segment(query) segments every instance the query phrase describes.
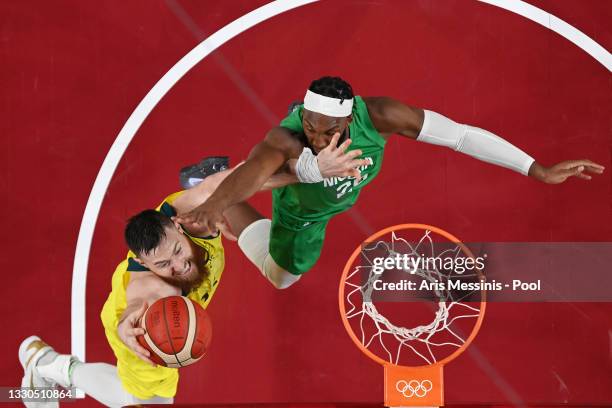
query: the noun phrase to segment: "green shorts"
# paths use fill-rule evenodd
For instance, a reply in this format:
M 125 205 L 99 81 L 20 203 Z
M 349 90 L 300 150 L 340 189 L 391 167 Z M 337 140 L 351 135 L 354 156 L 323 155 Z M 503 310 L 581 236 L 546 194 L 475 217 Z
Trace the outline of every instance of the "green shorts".
M 325 232 L 329 219 L 306 223 L 307 222 L 283 222 L 282 218 L 274 214 L 272 220 L 269 249 L 271 257 L 278 265 L 292 274 L 296 275 L 300 275 L 310 270 L 317 261 L 319 259 L 325 236 Z

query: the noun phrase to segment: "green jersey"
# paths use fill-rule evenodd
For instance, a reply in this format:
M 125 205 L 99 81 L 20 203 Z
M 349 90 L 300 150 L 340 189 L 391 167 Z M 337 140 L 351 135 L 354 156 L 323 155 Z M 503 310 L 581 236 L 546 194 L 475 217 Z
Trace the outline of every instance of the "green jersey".
M 362 188 L 373 180 L 381 170 L 385 140 L 375 128 L 371 120 L 365 103 L 361 97 L 355 96 L 352 114 L 353 119 L 349 126 L 349 134 L 352 142 L 348 150 L 360 149 L 362 153 L 361 159 L 365 159 L 368 163 L 360 168 L 362 179 L 358 182 L 352 177 L 330 177 L 318 183 L 300 183 L 287 186 L 273 190 L 273 207 L 275 215 L 280 217 L 285 225 L 299 228 L 315 222 L 329 219 L 333 216 L 350 208 L 356 201 Z M 280 126 L 288 128 L 295 132 L 303 132 L 302 120 L 303 110 L 303 104 L 281 122 Z

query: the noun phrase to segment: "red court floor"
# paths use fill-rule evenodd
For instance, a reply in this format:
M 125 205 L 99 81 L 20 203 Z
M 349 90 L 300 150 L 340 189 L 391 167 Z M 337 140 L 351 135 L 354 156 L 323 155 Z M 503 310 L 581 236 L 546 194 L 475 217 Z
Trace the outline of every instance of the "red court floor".
M 359 96 L 387 95 L 497 133 L 548 165 L 562 160 L 588 158 L 607 166 L 606 172 L 589 182 L 574 179 L 553 187 L 438 147 L 395 137 L 388 143 L 382 173 L 362 194 L 355 208 L 332 221 L 320 262 L 296 287 L 276 292 L 247 261 L 234 243 L 226 243 L 227 265 L 221 285 L 210 307 L 215 333 L 208 360 L 182 370 L 177 402 L 219 404 L 242 403 L 315 403 L 382 404 L 383 369 L 361 355 L 343 329 L 337 306 L 338 280 L 348 256 L 367 235 L 390 225 L 408 222 L 433 224 L 467 241 L 612 241 L 612 77 L 606 68 L 563 37 L 514 13 L 473 0 L 329 0 L 297 8 L 258 25 L 223 45 L 180 80 L 148 117 L 123 156 L 106 194 L 95 229 L 88 270 L 86 301 L 86 360 L 114 362 L 98 316 L 110 288 L 110 276 L 126 251 L 122 238 L 123 224 L 132 213 L 156 205 L 166 194 L 178 189 L 178 168 L 208 155 L 229 155 L 236 164 L 284 114 L 290 101 L 301 98 L 310 81 L 325 74 L 339 75 L 349 81 Z M 152 1 L 0 1 L 1 166 L 0 187 L 4 204 L 1 268 L 5 274 L 2 296 L 5 309 L 0 386 L 18 386 L 21 376 L 16 350 L 21 340 L 34 332 L 63 352 L 70 351 L 70 306 L 72 269 L 77 235 L 89 193 L 106 154 L 126 120 L 148 91 L 175 63 L 204 38 L 265 1 L 182 0 Z M 498 404 L 507 406 L 612 404 L 612 305 L 608 303 L 491 304 L 481 331 L 470 349 L 445 369 L 446 401 L 456 405 Z M 612 49 L 612 3 L 607 0 L 528 0 L 578 28 L 608 50 Z M 270 216 L 270 194 L 261 192 L 251 203 Z M 98 406 L 88 398 L 71 406 Z

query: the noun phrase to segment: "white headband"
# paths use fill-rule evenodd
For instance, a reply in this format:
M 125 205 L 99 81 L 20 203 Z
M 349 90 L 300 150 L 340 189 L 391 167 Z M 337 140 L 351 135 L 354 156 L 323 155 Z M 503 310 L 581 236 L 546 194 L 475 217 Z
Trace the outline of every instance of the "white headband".
M 310 111 L 333 117 L 346 117 L 351 116 L 353 104 L 353 99 L 346 99 L 342 100 L 321 95 L 307 90 L 304 100 L 304 108 Z

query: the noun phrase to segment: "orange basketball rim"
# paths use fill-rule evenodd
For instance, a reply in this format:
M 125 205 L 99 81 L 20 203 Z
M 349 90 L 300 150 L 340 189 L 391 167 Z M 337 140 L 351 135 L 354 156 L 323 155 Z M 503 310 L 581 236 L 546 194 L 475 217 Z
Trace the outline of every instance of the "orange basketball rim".
M 377 319 L 374 325 L 381 332 L 371 337 L 379 336 L 382 344 L 382 336 L 391 333 L 390 338 L 399 344 L 398 350 L 407 347 L 416 354 L 420 352 L 408 343 L 413 340 L 425 345 L 429 353 L 418 354 L 426 361 L 421 365 L 402 365 L 399 359 L 399 350 L 397 361 L 382 358 L 369 349 L 370 342 L 366 341 L 367 337 L 362 333 L 361 340 L 348 319 L 358 315 L 360 328 L 364 331 L 364 317 L 369 318 L 372 313 L 372 300 L 362 300 L 364 312 L 360 311 L 353 300 L 348 298 L 353 294 L 363 297 L 364 288 L 349 281 L 355 274 L 355 263 L 368 245 L 372 245 L 382 238 L 389 235 L 395 240 L 400 233 L 423 234 L 419 244 L 433 242 L 432 235 L 438 236 L 455 247 L 466 257 L 474 259 L 474 255 L 466 245 L 453 235 L 437 227 L 421 224 L 399 224 L 382 230 L 367 238 L 352 254 L 344 268 L 339 286 L 339 309 L 345 329 L 354 343 L 364 354 L 384 367 L 385 406 L 406 406 L 439 407 L 444 404 L 443 367 L 467 349 L 477 334 L 483 321 L 486 307 L 485 290 L 480 291 L 479 301 L 473 306 L 459 302 L 439 302 L 438 311 L 435 315 L 436 322 L 426 329 L 419 325 L 419 334 L 402 327 L 393 326 L 386 318 Z M 449 328 L 458 319 L 467 317 L 472 318 L 471 333 L 463 338 Z M 447 330 L 460 341 L 437 343 L 431 340 L 435 334 Z M 444 346 L 446 351 L 452 343 L 452 352 L 439 359 L 434 356 L 432 346 Z M 468 311 L 468 315 L 450 317 L 448 312 L 451 308 Z M 385 325 L 392 325 L 392 329 L 380 329 L 381 322 Z M 484 283 L 484 276 L 479 269 L 479 278 Z M 380 316 L 374 307 L 376 317 Z M 347 298 L 347 288 L 351 289 Z

